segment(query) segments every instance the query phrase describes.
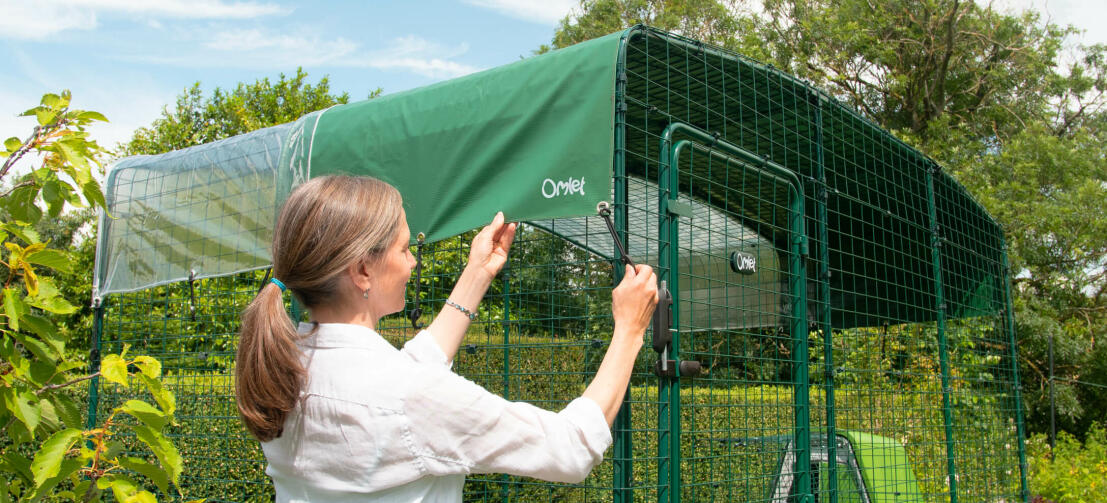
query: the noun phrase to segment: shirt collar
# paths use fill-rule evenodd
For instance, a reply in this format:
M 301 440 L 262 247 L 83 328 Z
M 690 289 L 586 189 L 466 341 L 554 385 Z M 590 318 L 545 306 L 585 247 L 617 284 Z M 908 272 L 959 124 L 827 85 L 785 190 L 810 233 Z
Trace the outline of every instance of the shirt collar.
M 300 347 L 317 349 L 330 348 L 344 348 L 387 349 L 396 350 L 374 330 L 361 325 L 334 323 L 323 323 L 317 324 L 305 322 L 300 322 L 297 332 L 303 336 L 297 343 Z M 317 326 L 315 333 L 311 331 Z

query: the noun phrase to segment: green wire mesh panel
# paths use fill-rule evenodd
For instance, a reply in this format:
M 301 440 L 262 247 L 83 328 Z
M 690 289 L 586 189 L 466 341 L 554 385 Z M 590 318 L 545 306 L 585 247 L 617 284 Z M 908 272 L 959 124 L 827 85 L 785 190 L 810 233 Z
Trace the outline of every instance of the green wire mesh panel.
M 517 235 L 507 264 L 486 295 L 477 320 L 472 324 L 454 361 L 455 372 L 510 400 L 525 401 L 549 410 L 560 410 L 584 391 L 606 350 L 613 327 L 610 308 L 610 292 L 613 281 L 611 262 L 544 230 L 526 224 Z M 610 501 L 613 485 L 614 459 L 609 457 L 579 485 L 553 484 L 527 478 L 495 475 L 469 477 L 464 489 L 465 501 Z M 426 324 L 441 308 L 467 260 L 472 232 L 415 249 L 422 258 L 423 269 L 418 293 Z M 397 346 L 416 334 L 409 321 L 394 315 L 382 321 L 378 331 Z M 558 228 L 558 221 L 544 222 L 545 226 Z M 409 299 L 417 294 L 412 286 Z
M 272 483 L 264 474 L 264 457 L 258 443 L 248 433 L 239 421 L 234 398 L 234 358 L 240 314 L 263 283 L 263 271 L 226 277 L 174 283 L 137 292 L 111 295 L 105 299 L 100 348 L 101 353 L 117 353 L 129 346 L 129 354 L 147 354 L 157 357 L 163 365 L 163 384 L 175 394 L 177 425 L 168 427 L 167 432 L 185 460 L 181 483 L 186 500 L 205 498 L 209 501 L 272 501 Z M 113 408 L 132 398 L 141 385 L 125 388 L 100 382 L 98 386 L 99 396 L 94 405 L 97 418 L 106 418 Z

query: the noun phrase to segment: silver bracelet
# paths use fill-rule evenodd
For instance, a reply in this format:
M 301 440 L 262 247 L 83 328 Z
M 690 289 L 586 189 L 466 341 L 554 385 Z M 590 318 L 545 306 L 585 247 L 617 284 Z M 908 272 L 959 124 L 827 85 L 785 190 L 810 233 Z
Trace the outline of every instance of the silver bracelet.
M 449 299 L 445 299 L 445 303 L 457 309 L 462 313 L 468 317 L 471 321 L 475 321 L 478 315 L 462 306 L 454 302 Z

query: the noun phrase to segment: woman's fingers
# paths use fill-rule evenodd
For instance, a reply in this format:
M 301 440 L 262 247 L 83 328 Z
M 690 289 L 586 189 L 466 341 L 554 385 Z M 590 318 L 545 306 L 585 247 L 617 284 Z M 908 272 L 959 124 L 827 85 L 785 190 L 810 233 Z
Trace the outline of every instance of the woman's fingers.
M 518 224 L 514 222 L 502 227 L 499 232 L 494 238 L 494 243 L 498 243 L 500 248 L 506 253 L 510 248 L 516 233 Z

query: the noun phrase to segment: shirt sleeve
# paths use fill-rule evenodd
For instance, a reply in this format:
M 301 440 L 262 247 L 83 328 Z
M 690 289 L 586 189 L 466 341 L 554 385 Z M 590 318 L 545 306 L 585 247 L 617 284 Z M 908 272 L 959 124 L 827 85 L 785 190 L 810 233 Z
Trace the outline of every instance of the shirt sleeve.
M 413 338 L 404 344 L 400 352 L 416 363 L 421 364 L 443 367 L 447 369 L 452 368 L 452 359 L 448 360 L 445 354 L 432 335 L 426 330 L 422 330 Z
M 612 442 L 611 433 L 600 406 L 589 398 L 578 397 L 557 413 L 545 410 L 524 402 L 511 402 L 446 369 L 422 375 L 405 401 L 404 410 L 411 423 L 415 454 L 421 458 L 427 471 L 435 475 L 479 473 L 504 473 L 557 482 L 576 483 L 584 479 L 603 458 L 603 454 Z

